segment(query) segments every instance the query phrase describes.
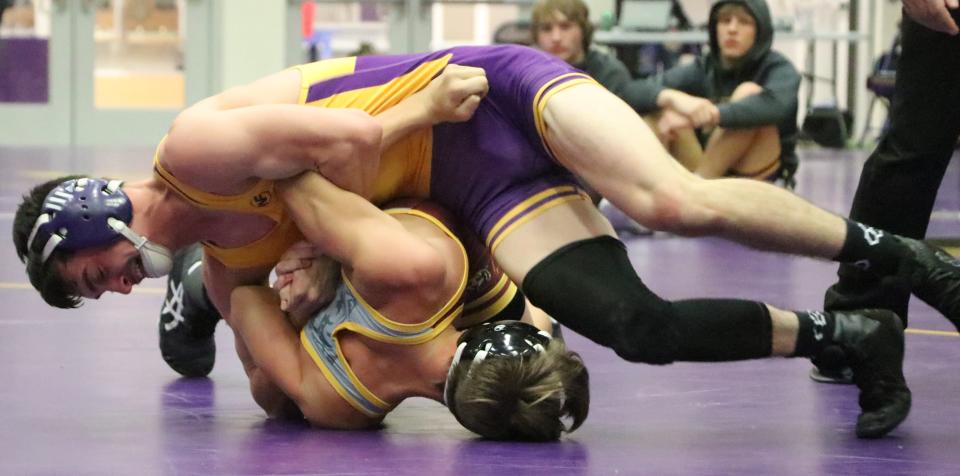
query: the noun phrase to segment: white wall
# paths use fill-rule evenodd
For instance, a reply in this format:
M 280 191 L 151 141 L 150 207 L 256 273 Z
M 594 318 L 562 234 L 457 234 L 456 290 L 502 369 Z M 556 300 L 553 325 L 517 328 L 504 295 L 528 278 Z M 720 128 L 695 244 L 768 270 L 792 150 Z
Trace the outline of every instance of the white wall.
M 283 69 L 286 65 L 287 45 L 286 14 L 288 5 L 286 0 L 215 0 L 215 21 L 220 27 L 218 76 L 221 89 L 243 84 Z
M 615 10 L 616 0 L 584 0 L 590 11 L 590 18 L 593 23 L 599 23 L 604 13 L 607 12 L 613 13 Z

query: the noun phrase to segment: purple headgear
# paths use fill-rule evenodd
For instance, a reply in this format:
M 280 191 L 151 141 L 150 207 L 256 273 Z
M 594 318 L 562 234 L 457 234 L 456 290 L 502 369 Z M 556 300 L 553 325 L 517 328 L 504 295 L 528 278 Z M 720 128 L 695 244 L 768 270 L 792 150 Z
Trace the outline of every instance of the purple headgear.
M 44 243 L 40 262 L 45 263 L 57 248 L 72 251 L 107 245 L 122 237 L 131 241 L 140 253 L 143 262 L 144 274 L 150 277 L 162 276 L 168 273 L 172 264 L 170 251 L 164 247 L 152 242 L 128 228 L 133 216 L 132 205 L 129 198 L 121 189 L 122 181 L 96 178 L 79 178 L 65 181 L 49 192 L 42 205 L 41 212 L 28 238 L 28 249 L 33 249 L 35 239 Z

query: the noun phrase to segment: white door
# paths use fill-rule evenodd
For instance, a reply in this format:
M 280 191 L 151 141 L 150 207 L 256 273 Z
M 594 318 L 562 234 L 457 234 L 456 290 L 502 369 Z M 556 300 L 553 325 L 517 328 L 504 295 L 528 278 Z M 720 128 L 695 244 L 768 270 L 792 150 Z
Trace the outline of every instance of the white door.
M 210 12 L 211 2 L 204 0 L 68 0 L 75 10 L 74 34 L 75 96 L 73 117 L 75 145 L 130 145 L 155 144 L 167 130 L 174 116 L 186 106 L 212 93 L 212 58 L 213 31 Z
M 40 145 L 49 146 L 140 145 L 155 144 L 169 126 L 176 113 L 187 105 L 212 93 L 212 53 L 214 36 L 210 0 L 15 0 L 13 7 L 4 12 L 0 30 L 0 146 Z

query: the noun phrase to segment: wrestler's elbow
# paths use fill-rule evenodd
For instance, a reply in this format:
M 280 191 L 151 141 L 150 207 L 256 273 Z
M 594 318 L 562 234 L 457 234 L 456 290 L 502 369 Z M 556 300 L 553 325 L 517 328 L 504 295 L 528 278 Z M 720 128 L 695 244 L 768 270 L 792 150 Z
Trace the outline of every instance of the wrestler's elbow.
M 314 170 L 322 175 L 340 188 L 363 195 L 366 195 L 379 162 L 381 139 L 381 126 L 374 122 L 360 119 L 340 128 L 341 132 L 332 143 L 327 145 L 322 153 L 315 156 Z
M 164 155 L 167 159 L 185 157 L 191 156 L 193 149 L 199 144 L 198 133 L 202 134 L 206 133 L 204 122 L 195 114 L 186 111 L 179 114 L 173 121 L 162 146 L 163 147 Z
M 382 139 L 383 131 L 382 126 L 369 115 L 361 111 L 355 110 L 350 110 L 351 112 L 341 124 L 342 130 L 341 140 L 350 146 L 354 156 L 364 156 L 378 153 Z

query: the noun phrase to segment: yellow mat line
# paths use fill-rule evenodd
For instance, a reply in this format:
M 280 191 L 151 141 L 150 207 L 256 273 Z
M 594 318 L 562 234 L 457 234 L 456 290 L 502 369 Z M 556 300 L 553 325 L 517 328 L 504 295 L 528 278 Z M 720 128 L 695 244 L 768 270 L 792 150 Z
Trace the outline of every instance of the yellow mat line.
M 906 329 L 905 333 L 926 335 L 949 336 L 954 337 L 960 336 L 960 333 L 953 331 L 943 331 L 920 329 L 911 329 Z

